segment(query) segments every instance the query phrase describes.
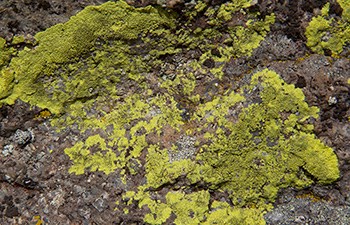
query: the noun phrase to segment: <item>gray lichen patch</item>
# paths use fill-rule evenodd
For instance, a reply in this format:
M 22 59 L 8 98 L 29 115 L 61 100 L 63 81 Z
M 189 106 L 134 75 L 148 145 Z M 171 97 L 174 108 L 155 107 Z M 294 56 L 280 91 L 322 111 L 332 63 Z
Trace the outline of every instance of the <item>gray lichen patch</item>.
M 25 145 L 33 141 L 34 141 L 35 137 L 33 132 L 32 129 L 29 128 L 29 129 L 25 131 L 18 129 L 17 129 L 15 133 L 12 137 L 11 139 L 16 143 L 19 145 Z
M 196 138 L 194 137 L 189 136 L 185 135 L 182 135 L 175 143 L 172 147 L 172 148 L 168 150 L 169 158 L 169 162 L 180 161 L 180 160 L 189 159 L 195 155 L 195 154 L 198 150 L 195 145 L 196 143 Z

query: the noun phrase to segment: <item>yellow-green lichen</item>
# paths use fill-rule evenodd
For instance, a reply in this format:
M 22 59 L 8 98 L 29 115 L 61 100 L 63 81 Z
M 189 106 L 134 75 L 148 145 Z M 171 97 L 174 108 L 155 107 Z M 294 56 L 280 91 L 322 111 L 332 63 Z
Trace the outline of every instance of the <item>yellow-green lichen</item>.
M 9 62 L 10 58 L 13 53 L 13 48 L 9 47 L 8 46 L 5 39 L 4 39 L 0 37 L 0 69 Z
M 155 201 L 150 199 L 148 195 L 142 196 L 138 196 L 137 199 L 140 200 L 140 206 L 146 206 L 150 209 L 151 213 L 145 215 L 145 222 L 149 224 L 163 224 L 170 216 L 173 212 L 177 217 L 174 222 L 176 224 L 201 224 L 205 219 L 206 214 L 208 210 L 208 206 L 210 197 L 209 192 L 205 191 L 200 191 L 191 194 L 187 194 L 179 192 L 171 192 L 167 193 L 165 203 Z
M 209 140 L 200 148 L 195 160 L 186 159 L 171 162 L 167 150 L 154 145 L 147 147 L 146 173 L 147 183 L 139 187 L 139 191 L 134 194 L 134 200 L 139 201 L 139 207 L 147 206 L 151 212 L 145 218 L 150 224 L 161 224 L 165 222 L 169 211 L 176 215 L 175 224 L 208 224 L 226 222 L 233 224 L 264 224 L 263 215 L 265 211 L 270 209 L 279 189 L 291 186 L 302 188 L 310 185 L 316 180 L 323 184 L 331 183 L 339 178 L 339 172 L 337 159 L 332 149 L 326 146 L 312 134 L 313 127 L 308 121 L 318 117 L 318 109 L 314 107 L 309 107 L 305 101 L 302 91 L 285 82 L 274 72 L 266 69 L 253 75 L 250 84 L 242 88 L 241 93 L 227 93 L 197 107 L 197 116 L 192 119 L 200 123 L 197 135 L 203 134 L 204 138 Z M 178 192 L 174 193 L 169 192 L 166 197 L 166 202 L 158 202 L 149 198 L 149 190 L 155 190 L 166 185 L 176 185 L 177 180 L 185 178 L 192 185 L 202 182 L 208 184 L 208 189 L 228 193 L 233 206 L 223 203 L 215 203 L 221 206 L 209 213 L 207 199 L 207 193 L 202 191 L 187 195 Z M 197 195 L 202 195 L 201 203 L 197 205 Z M 216 125 L 217 129 L 207 129 Z M 192 223 L 193 218 L 199 220 Z M 188 214 L 196 216 L 191 218 Z
M 100 118 L 86 118 L 86 121 L 80 122 L 80 128 L 82 132 L 87 129 L 91 129 L 98 130 L 106 135 L 107 139 L 102 138 L 98 135 L 88 137 L 87 140 L 79 142 L 72 147 L 65 150 L 65 152 L 71 159 L 73 164 L 69 172 L 74 172 L 81 175 L 86 168 L 92 171 L 100 170 L 109 173 L 118 168 L 124 170 L 131 159 L 135 159 L 140 156 L 141 152 L 148 146 L 146 139 L 146 134 L 154 133 L 159 135 L 160 129 L 166 125 L 170 125 L 176 129 L 182 124 L 181 120 L 180 111 L 176 108 L 174 100 L 169 96 L 161 96 L 148 99 L 148 101 L 140 99 L 139 95 L 135 94 L 126 98 L 123 103 L 119 103 L 116 109 Z M 100 152 L 93 154 L 87 149 L 94 145 L 99 145 Z M 67 124 L 67 120 L 61 122 Z M 107 131 L 113 127 L 113 131 Z M 157 112 L 153 112 L 156 108 Z M 76 120 L 71 121 L 76 123 Z M 103 154 L 104 150 L 107 153 Z
M 120 83 L 120 75 L 124 75 L 146 89 L 143 73 L 149 71 L 152 65 L 161 63 L 157 58 L 167 54 L 172 54 L 187 50 L 201 48 L 207 53 L 212 49 L 217 47 L 222 53 L 222 57 L 216 56 L 215 61 L 226 61 L 232 56 L 249 55 L 259 44 L 269 30 L 269 25 L 275 20 L 271 14 L 260 20 L 252 14 L 244 26 L 240 25 L 226 29 L 229 35 L 223 43 L 215 43 L 218 38 L 223 37 L 221 30 L 227 25 L 219 19 L 220 15 L 220 9 L 211 20 L 211 27 L 195 34 L 189 29 L 174 29 L 176 25 L 176 14 L 152 7 L 140 8 L 136 9 L 119 0 L 117 3 L 110 2 L 97 7 L 89 7 L 71 18 L 67 23 L 56 25 L 34 36 L 39 44 L 33 50 L 26 48 L 17 55 L 10 63 L 12 76 L 17 81 L 16 85 L 7 85 L 5 97 L 2 102 L 12 104 L 18 98 L 31 104 L 50 109 L 51 113 L 59 113 L 64 112 L 66 107 L 80 100 L 84 102 L 95 98 L 103 92 L 114 95 L 119 91 L 111 83 Z M 230 9 L 234 13 L 239 9 L 248 7 L 250 1 L 232 1 Z M 181 79 L 186 83 L 184 92 L 190 93 L 194 86 L 193 79 Z M 223 73 L 219 71 L 214 73 L 221 77 Z M 140 55 L 140 50 L 146 54 Z M 204 61 L 204 55 L 200 61 Z
M 6 42 L 6 40 L 0 37 L 0 100 L 5 98 L 12 94 L 12 90 L 15 84 L 15 77 L 13 71 L 10 69 L 6 68 L 11 58 L 15 55 L 16 51 L 14 47 L 9 46 Z M 1 101 L 0 105 L 2 105 Z
M 334 18 L 329 16 L 329 9 L 330 5 L 328 2 L 322 9 L 322 14 L 315 17 L 311 20 L 307 28 L 306 27 L 307 46 L 311 48 L 315 52 L 320 54 L 324 54 L 326 50 L 330 50 L 333 55 L 338 55 L 343 52 L 344 47 L 350 45 L 350 27 L 349 23 L 350 19 L 350 5 L 349 1 L 343 0 L 338 1 L 343 10 L 342 17 L 338 20 Z
M 217 16 L 218 20 L 223 20 L 228 21 L 232 19 L 232 14 L 238 11 L 248 7 L 251 6 L 251 0 L 235 0 L 221 5 Z
M 174 224 L 189 225 L 197 225 L 202 224 L 206 225 L 215 224 L 250 225 L 266 225 L 261 210 L 252 208 L 235 208 L 226 202 L 216 201 L 210 202 L 210 192 L 202 190 L 204 191 L 199 191 L 188 194 L 182 191 L 171 191 L 166 194 L 164 202 L 159 200 L 153 200 L 148 193 L 140 192 L 137 193 L 133 192 L 126 192 L 123 198 L 129 200 L 128 205 L 133 201 L 138 201 L 140 207 L 147 207 L 151 213 L 146 214 L 144 220 L 147 224 L 158 225 L 165 224 L 172 214 L 176 215 L 176 219 L 174 220 Z
M 134 77 L 146 65 L 132 65 L 138 63 L 138 56 L 131 61 L 130 49 L 126 43 L 136 39 L 142 34 L 162 26 L 172 27 L 172 19 L 165 16 L 160 12 L 152 7 L 136 9 L 122 1 L 115 3 L 110 2 L 98 7 L 89 7 L 72 17 L 66 24 L 58 24 L 35 36 L 39 45 L 33 50 L 26 48 L 22 51 L 11 62 L 10 66 L 13 70 L 14 76 L 18 83 L 13 87 L 12 94 L 3 101 L 11 104 L 18 98 L 37 106 L 50 109 L 51 112 L 56 113 L 62 112 L 65 105 L 73 103 L 80 99 L 88 99 L 105 90 L 114 91 L 110 82 L 118 82 L 118 74 L 124 71 Z M 107 39 L 109 48 L 104 49 Z
M 263 216 L 260 210 L 252 208 L 247 208 L 243 209 L 239 208 L 233 208 L 226 202 L 222 202 L 214 201 L 211 206 L 211 211 L 206 220 L 207 221 L 202 224 L 206 225 L 219 224 L 242 225 L 240 224 L 249 225 L 264 225 L 266 224 L 263 218 Z
M 102 171 L 108 174 L 114 171 L 118 166 L 118 158 L 114 152 L 107 148 L 106 144 L 105 139 L 98 135 L 88 137 L 84 143 L 80 141 L 72 147 L 65 149 L 65 152 L 70 158 L 73 162 L 73 164 L 69 170 L 70 173 L 74 173 L 78 175 L 84 173 L 85 169 L 89 169 L 91 171 Z M 96 148 L 99 150 L 95 153 L 91 155 L 90 148 Z
M 11 96 L 13 85 L 14 87 L 14 74 L 9 70 L 4 69 L 0 71 L 0 84 L 1 82 L 0 89 L 0 99 L 8 97 L 10 94 Z
M 229 111 L 226 107 L 222 110 L 218 107 L 210 107 L 213 112 L 218 111 L 214 122 L 218 124 L 222 131 L 211 136 L 211 144 L 203 147 L 203 153 L 197 156 L 197 160 L 201 161 L 203 165 L 199 167 L 202 172 L 201 179 L 212 184 L 212 188 L 220 188 L 228 191 L 234 204 L 241 205 L 251 204 L 264 205 L 265 200 L 273 201 L 279 188 L 294 185 L 301 187 L 306 186 L 312 183 L 312 179 L 303 174 L 300 169 L 303 168 L 321 183 L 328 183 L 337 179 L 339 174 L 337 159 L 332 149 L 323 144 L 312 135 L 312 128 L 307 121 L 312 118 L 317 118 L 317 108 L 308 106 L 304 100 L 304 96 L 301 90 L 284 83 L 274 71 L 265 70 L 255 74 L 252 78 L 251 85 L 246 92 L 255 96 L 256 101 L 243 108 L 236 121 L 229 121 Z M 205 124 L 214 123 L 211 117 L 207 115 Z M 321 170 L 319 161 L 327 169 Z
M 146 165 L 146 169 L 147 187 L 157 188 L 165 184 L 174 183 L 176 179 L 180 177 L 180 176 L 184 176 L 188 174 L 193 172 L 196 168 L 195 162 L 194 162 L 189 159 L 187 159 L 170 163 L 168 153 L 165 149 L 160 149 L 159 147 L 152 145 L 147 149 L 148 153 Z
M 342 13 L 342 17 L 345 21 L 350 22 L 350 1 L 348 0 L 337 0 L 337 1 L 342 8 L 343 9 Z
M 11 43 L 15 45 L 18 44 L 24 43 L 25 41 L 25 37 L 23 36 L 14 36 Z
M 199 62 L 202 65 L 205 60 L 211 57 L 217 62 L 227 62 L 232 57 L 250 56 L 255 48 L 257 48 L 270 29 L 270 25 L 274 23 L 275 19 L 274 14 L 267 15 L 262 18 L 258 18 L 258 15 L 246 12 L 247 8 L 251 5 L 251 1 L 243 0 L 232 0 L 218 7 L 207 5 L 200 0 L 194 10 L 185 11 L 185 15 L 189 18 L 189 21 L 183 23 L 185 27 L 190 24 L 194 23 L 198 13 L 204 14 L 204 18 L 206 18 L 209 27 L 205 29 L 199 28 L 193 30 L 191 27 L 178 29 L 175 33 L 169 32 L 162 32 L 162 39 L 159 41 L 160 45 L 168 45 L 171 51 L 175 52 L 174 46 L 182 46 L 182 49 L 190 50 L 197 49 L 201 49 L 202 53 Z M 242 14 L 245 19 L 236 24 L 229 24 L 233 14 Z M 214 75 L 220 79 L 222 76 L 222 65 L 215 69 L 211 69 Z M 211 50 L 218 50 L 221 54 L 212 55 Z
M 176 224 L 198 224 L 202 223 L 205 219 L 205 215 L 208 210 L 207 206 L 210 198 L 209 192 L 205 191 L 201 191 L 188 194 L 176 192 L 169 192 L 166 196 L 166 202 L 172 210 L 172 211 L 177 217 L 174 222 Z
M 318 108 L 308 106 L 300 89 L 285 83 L 274 71 L 266 70 L 254 73 L 249 84 L 241 87 L 241 92 L 225 90 L 205 100 L 197 92 L 205 82 L 199 83 L 195 72 L 222 79 L 222 66 L 232 57 L 249 56 L 264 38 L 274 20 L 274 15 L 259 16 L 249 12 L 250 1 L 238 0 L 216 7 L 199 1 L 195 12 L 185 12 L 183 17 L 156 7 L 134 8 L 122 1 L 106 3 L 100 6 L 88 7 L 66 23 L 57 25 L 35 36 L 39 44 L 33 49 L 25 48 L 2 70 L 0 79 L 5 85 L 1 86 L 0 103 L 13 103 L 17 98 L 53 112 L 51 123 L 59 131 L 69 128 L 78 130 L 81 139 L 64 150 L 71 160 L 70 172 L 78 175 L 88 171 L 116 172 L 125 184 L 139 174 L 144 174 L 145 180 L 136 187 L 134 182 L 123 196 L 124 201 L 116 207 L 125 213 L 133 213 L 129 208 L 135 200 L 139 207 L 149 211 L 145 215 L 145 222 L 151 224 L 165 224 L 174 214 L 176 224 L 264 224 L 263 213 L 270 209 L 279 189 L 290 186 L 305 187 L 317 180 L 321 183 L 330 183 L 338 178 L 339 172 L 335 154 L 312 134 L 313 127 L 310 121 L 317 116 Z M 162 78 L 163 74 L 155 74 L 155 67 L 164 64 L 163 58 L 201 48 L 202 56 L 172 70 L 174 80 Z M 186 153 L 187 149 L 176 146 L 180 135 L 188 134 L 195 144 L 191 155 L 174 160 L 170 159 L 169 152 Z M 209 27 L 192 29 L 190 25 L 198 15 L 198 11 L 206 17 Z M 226 201 L 221 202 L 213 200 L 209 192 L 228 193 Z M 205 68 L 202 63 L 209 58 L 218 64 L 211 68 Z M 184 101 L 191 110 L 187 119 L 182 118 Z M 229 23 L 236 16 L 243 16 L 239 24 Z M 189 21 L 177 21 L 176 18 L 188 18 Z M 160 193 L 164 186 L 168 189 L 167 193 Z

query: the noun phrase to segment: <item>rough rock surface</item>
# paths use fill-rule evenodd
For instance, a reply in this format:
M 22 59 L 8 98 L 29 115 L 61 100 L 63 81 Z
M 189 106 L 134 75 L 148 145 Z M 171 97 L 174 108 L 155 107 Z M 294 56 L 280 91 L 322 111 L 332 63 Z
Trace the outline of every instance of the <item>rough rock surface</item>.
M 339 54 L 332 54 L 332 49 L 325 49 L 323 54 L 315 54 L 307 44 L 305 33 L 306 28 L 314 16 L 321 15 L 322 8 L 329 1 L 256 1 L 246 11 L 260 13 L 261 19 L 271 13 L 275 13 L 275 21 L 271 26 L 271 30 L 253 51 L 251 55 L 246 55 L 229 58 L 225 63 L 215 61 L 216 57 L 220 57 L 220 50 L 212 49 L 210 57 L 202 62 L 205 71 L 194 72 L 189 63 L 198 59 L 205 50 L 197 48 L 179 53 L 164 54 L 158 58 L 163 61 L 147 73 L 146 80 L 155 93 L 164 91 L 156 78 L 169 83 L 172 94 L 178 103 L 174 109 L 179 112 L 187 130 L 196 125 L 193 119 L 196 106 L 181 92 L 185 89 L 180 82 L 187 82 L 178 71 L 188 69 L 189 73 L 193 73 L 198 84 L 194 92 L 201 94 L 200 103 L 209 102 L 230 90 L 238 91 L 248 83 L 251 75 L 266 68 L 277 72 L 285 82 L 301 89 L 309 106 L 315 106 L 320 109 L 319 118 L 310 121 L 314 126 L 314 132 L 318 139 L 333 149 L 339 162 L 340 178 L 331 184 L 322 185 L 315 182 L 303 188 L 291 187 L 280 189 L 271 209 L 264 216 L 266 223 L 271 225 L 304 224 L 350 224 L 350 128 L 349 122 L 350 112 L 350 80 L 349 41 L 345 44 L 343 52 Z M 53 114 L 47 109 L 37 107 L 19 99 L 12 104 L 3 104 L 0 109 L 0 224 L 145 224 L 144 217 L 150 210 L 144 207 L 139 209 L 136 197 L 127 195 L 131 191 L 135 191 L 138 186 L 145 183 L 145 163 L 147 157 L 144 151 L 138 160 L 131 159 L 126 167 L 125 172 L 131 179 L 126 181 L 116 171 L 107 174 L 102 171 L 85 171 L 80 175 L 69 172 L 73 162 L 65 151 L 81 141 L 95 135 L 105 138 L 105 133 L 112 132 L 116 125 L 108 127 L 106 131 L 87 129 L 82 133 L 79 122 L 73 122 L 64 128 L 53 125 L 51 121 L 61 116 L 67 121 L 66 115 Z M 0 37 L 5 38 L 9 46 L 17 50 L 37 45 L 32 36 L 55 24 L 65 22 L 73 15 L 88 5 L 101 4 L 106 1 L 5 1 L 0 2 Z M 204 190 L 210 190 L 210 202 L 222 200 L 234 205 L 228 192 L 217 193 L 207 182 L 190 184 L 188 180 L 181 176 L 152 191 L 151 199 L 162 203 L 169 201 L 167 192 L 182 190 L 190 197 L 181 199 L 190 203 L 195 196 L 190 193 L 204 193 Z M 184 133 L 179 132 L 166 126 L 162 131 L 160 145 L 168 150 L 170 162 L 193 159 L 198 152 L 197 139 Z M 129 1 L 128 3 L 138 7 L 157 4 L 179 13 L 187 7 L 194 7 L 197 2 L 169 1 Z M 192 30 L 210 28 L 208 16 L 198 13 L 192 21 Z M 127 79 L 120 87 L 118 95 L 125 96 L 131 92 L 143 91 Z M 331 1 L 329 13 L 338 20 L 342 15 L 343 10 L 338 3 Z M 240 25 L 245 13 L 236 13 L 226 26 Z M 91 95 L 82 97 L 77 101 L 88 102 L 102 94 L 91 89 Z M 152 144 L 159 143 L 159 137 L 155 134 L 147 135 L 147 141 Z M 222 78 L 217 77 L 208 70 L 222 66 Z M 209 1 L 207 7 L 217 8 L 227 1 Z M 11 42 L 14 36 L 24 35 L 27 41 L 18 43 Z M 102 109 L 107 114 L 113 112 L 115 105 L 111 102 Z M 159 115 L 160 109 L 155 107 L 149 110 L 149 118 Z M 98 109 L 91 108 L 87 116 L 100 116 Z M 164 223 L 173 224 L 177 217 L 174 212 Z M 135 48 L 131 54 L 144 54 L 145 49 Z M 232 118 L 236 118 L 241 106 L 231 111 Z M 99 152 L 97 143 L 88 147 L 93 152 Z M 147 130 L 139 129 L 136 135 L 141 137 Z M 260 99 L 252 93 L 252 101 L 260 102 Z M 6 67 L 15 54 L 0 66 Z M 117 209 L 116 201 L 126 206 Z M 134 47 L 140 44 L 136 41 L 129 44 Z M 300 172 L 310 176 L 309 172 L 304 169 Z M 264 162 L 256 161 L 256 166 L 261 166 Z M 63 67 L 58 73 L 65 72 Z M 208 128 L 209 132 L 217 127 Z

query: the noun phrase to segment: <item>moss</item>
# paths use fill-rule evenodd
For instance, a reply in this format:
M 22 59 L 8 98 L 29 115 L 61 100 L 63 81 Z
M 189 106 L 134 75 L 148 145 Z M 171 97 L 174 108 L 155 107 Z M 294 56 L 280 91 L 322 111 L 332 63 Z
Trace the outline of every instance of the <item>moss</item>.
M 338 2 L 343 10 L 342 17 L 339 19 L 334 18 L 329 16 L 329 9 L 330 5 L 328 2 L 322 9 L 322 15 L 317 16 L 312 19 L 306 29 L 307 45 L 309 47 L 315 52 L 320 54 L 324 54 L 326 50 L 330 50 L 334 56 L 338 55 L 343 52 L 344 47 L 350 43 L 350 28 L 349 24 L 350 18 L 350 5 L 348 1 L 339 0 Z

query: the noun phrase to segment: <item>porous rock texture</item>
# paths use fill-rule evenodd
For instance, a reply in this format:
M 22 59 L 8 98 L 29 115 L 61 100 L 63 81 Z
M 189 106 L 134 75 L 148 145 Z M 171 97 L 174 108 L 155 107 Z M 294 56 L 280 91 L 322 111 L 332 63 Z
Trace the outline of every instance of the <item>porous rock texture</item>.
M 350 182 L 349 178 L 350 148 L 350 109 L 349 13 L 350 6 L 347 0 L 329 1 L 192 1 L 118 1 L 106 3 L 102 1 L 17 1 L 0 2 L 0 157 L 0 224 L 277 224 L 350 224 Z

